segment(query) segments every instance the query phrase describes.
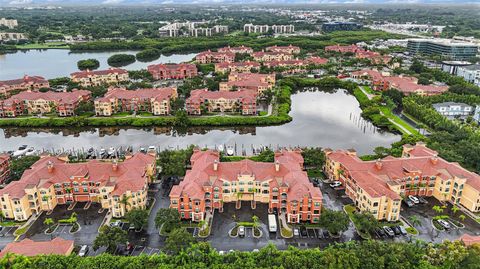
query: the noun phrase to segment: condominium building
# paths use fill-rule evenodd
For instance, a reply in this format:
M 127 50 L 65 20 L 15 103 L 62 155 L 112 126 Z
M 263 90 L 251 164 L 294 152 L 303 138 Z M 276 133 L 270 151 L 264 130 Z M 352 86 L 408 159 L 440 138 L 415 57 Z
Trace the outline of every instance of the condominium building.
M 458 118 L 463 119 L 464 119 L 475 112 L 472 106 L 462 103 L 448 102 L 444 102 L 442 103 L 437 103 L 432 105 L 435 110 L 440 114 L 450 119 Z
M 205 36 L 211 36 L 221 34 L 227 34 L 228 32 L 228 26 L 222 25 L 216 25 L 212 27 L 195 28 L 190 30 L 190 36 L 194 37 Z
M 418 79 L 414 77 L 404 76 L 391 76 L 387 73 L 382 73 L 378 71 L 369 69 L 363 69 L 365 70 L 356 71 L 351 73 L 351 77 L 355 79 L 364 79 L 369 80 L 374 90 L 385 91 L 393 88 L 398 90 L 407 95 L 414 94 L 423 96 L 430 95 L 437 95 L 442 93 L 448 90 L 448 86 L 426 85 L 422 85 L 417 83 Z
M 209 21 L 192 22 L 186 21 L 188 22 L 178 22 L 170 23 L 166 25 L 159 28 L 159 35 L 163 37 L 191 36 L 195 37 L 202 36 L 210 36 L 218 34 L 228 33 L 228 26 L 220 25 L 216 25 L 212 27 L 201 27 L 202 25 L 206 25 Z
M 465 42 L 458 41 L 450 39 L 409 39 L 407 44 L 407 48 L 410 53 L 415 54 L 420 53 L 430 55 L 438 55 L 446 57 L 455 60 L 467 60 L 474 57 L 478 54 L 478 45 L 473 43 Z
M 474 84 L 478 86 L 480 86 L 480 64 L 477 64 L 473 65 L 458 67 L 456 74 L 456 75 L 461 77 L 465 79 L 466 81 Z
M 196 65 L 192 64 L 186 64 L 182 63 L 180 64 L 163 64 L 149 65 L 147 68 L 148 72 L 152 75 L 155 80 L 176 79 L 182 79 L 191 78 L 197 76 L 197 69 Z
M 270 68 L 276 68 L 276 70 L 278 70 L 278 68 L 284 69 L 280 72 L 283 74 L 290 74 L 301 73 L 306 72 L 306 71 L 305 67 L 310 64 L 307 61 L 303 60 L 285 60 L 283 61 L 273 61 L 263 62 L 263 66 Z
M 60 116 L 75 116 L 75 110 L 81 102 L 88 101 L 91 97 L 91 92 L 86 90 L 74 90 L 70 92 L 56 92 L 50 91 L 46 92 L 32 91 L 24 91 L 5 100 L 0 100 L 0 117 L 14 117 L 27 114 L 43 114 L 55 112 Z
M 222 74 L 229 73 L 229 72 L 248 73 L 252 71 L 253 70 L 257 70 L 257 72 L 260 68 L 260 63 L 251 61 L 247 61 L 243 62 L 229 62 L 219 63 L 215 64 L 215 72 Z
M 255 52 L 250 55 L 253 57 L 254 61 L 260 62 L 273 61 L 293 60 L 293 55 L 289 53 L 278 52 L 266 51 L 262 51 L 258 52 Z
M 391 62 L 392 58 L 391 56 L 385 55 L 381 55 L 380 53 L 367 50 L 359 50 L 355 53 L 355 57 L 358 59 L 367 59 L 369 60 L 371 64 L 387 64 Z
M 6 154 L 0 154 L 0 184 L 3 184 L 10 174 L 10 155 Z
M 235 60 L 235 53 L 227 52 L 213 52 L 209 50 L 205 51 L 198 54 L 195 59 L 197 63 L 204 64 L 213 63 L 230 62 L 234 62 Z
M 27 40 L 27 36 L 23 33 L 5 32 L 0 32 L 0 41 L 12 41 Z
M 12 182 L 0 191 L 0 206 L 5 218 L 17 221 L 24 221 L 34 214 L 38 216 L 39 212 L 53 210 L 59 204 L 70 204 L 76 202 L 92 202 L 101 204 L 102 208 L 111 210 L 113 217 L 123 217 L 128 210 L 135 208 L 145 208 L 148 188 L 148 184 L 156 174 L 156 162 L 154 154 L 137 153 L 132 156 L 127 156 L 126 160 L 121 162 L 113 161 L 105 162 L 94 160 L 82 163 L 70 163 L 64 159 L 52 156 L 44 156 L 24 172 L 20 180 Z M 121 202 L 123 197 L 127 203 Z
M 220 153 L 211 150 L 203 151 L 196 149 L 191 158 L 192 168 L 187 173 L 183 181 L 178 185 L 173 187 L 170 193 L 170 207 L 178 210 L 182 219 L 187 219 L 195 221 L 200 221 L 204 219 L 207 212 L 211 213 L 216 209 L 221 213 L 225 203 L 236 203 L 236 208 L 240 209 L 242 202 L 250 203 L 250 208 L 256 208 L 257 203 L 268 204 L 268 212 L 273 213 L 275 208 L 281 214 L 285 214 L 288 223 L 298 223 L 302 221 L 313 223 L 317 223 L 320 217 L 322 204 L 322 194 L 319 188 L 313 186 L 303 168 L 303 158 L 300 151 L 290 151 L 284 150 L 275 153 L 275 159 L 274 163 L 256 162 L 247 159 L 235 162 L 220 162 Z
M 318 65 L 323 65 L 328 63 L 329 61 L 328 59 L 319 57 L 309 57 L 305 60 L 309 63 L 307 64 Z
M 111 69 L 94 71 L 86 70 L 72 73 L 71 76 L 72 81 L 79 84 L 84 87 L 118 84 L 122 82 L 129 81 L 128 71 L 123 69 L 117 68 L 109 68 Z
M 0 18 L 0 26 L 4 26 L 10 29 L 12 29 L 18 26 L 18 24 L 17 20 L 13 19 Z
M 31 76 L 25 75 L 23 78 L 11 80 L 0 81 L 0 95 L 5 97 L 10 95 L 12 91 L 16 91 L 37 90 L 43 88 L 49 88 L 50 86 L 48 80 L 40 76 Z
M 432 196 L 439 200 L 461 205 L 468 210 L 474 212 L 480 211 L 480 176 L 463 168 L 457 163 L 451 163 L 439 157 L 436 151 L 429 149 L 422 142 L 415 145 L 404 145 L 402 157 L 396 158 L 391 156 L 373 161 L 362 161 L 353 150 L 344 151 L 340 150 L 334 151 L 325 149 L 326 163 L 324 169 L 327 176 L 332 180 L 341 181 L 346 193 L 360 210 L 372 213 L 374 217 L 380 220 L 395 221 L 399 220 L 400 206 L 402 198 L 409 195 L 426 196 Z
M 144 111 L 152 113 L 154 115 L 168 115 L 171 111 L 170 103 L 172 99 L 176 99 L 178 97 L 176 88 L 155 88 L 145 89 L 129 90 L 122 88 L 110 88 L 104 97 L 97 98 L 94 102 L 95 108 L 95 114 L 98 116 L 110 116 L 113 114 L 120 112 L 133 112 Z
M 351 31 L 360 30 L 363 28 L 363 24 L 355 22 L 341 22 L 338 21 L 334 22 L 322 23 L 322 30 L 323 32 L 342 31 Z
M 249 54 L 253 53 L 253 49 L 251 47 L 247 47 L 243 45 L 235 47 L 226 46 L 228 47 L 219 48 L 218 51 L 219 52 L 226 53 L 245 54 Z
M 219 90 L 222 91 L 246 90 L 250 90 L 260 94 L 268 89 L 272 89 L 275 84 L 275 74 L 269 74 L 247 73 L 230 73 L 228 82 L 220 82 L 219 86 Z
M 346 46 L 338 45 L 325 46 L 325 51 L 327 52 L 331 51 L 331 52 L 350 53 L 356 53 L 360 51 L 364 51 L 364 49 L 353 44 L 354 45 L 344 45 Z
M 193 115 L 201 115 L 204 111 L 213 112 L 241 112 L 242 115 L 256 115 L 257 111 L 256 108 L 257 92 L 248 90 L 228 91 L 208 91 L 208 89 L 198 89 L 192 91 L 189 98 L 186 101 L 186 109 L 188 114 Z
M 265 50 L 270 52 L 274 52 L 288 54 L 299 54 L 301 50 L 300 47 L 296 46 L 288 45 L 290 46 L 280 46 L 274 45 L 276 46 L 271 46 L 266 48 Z
M 271 31 L 276 34 L 294 33 L 295 29 L 294 25 L 271 25 L 273 26 L 265 25 L 261 25 L 245 24 L 244 27 L 244 32 L 251 33 L 267 33 Z

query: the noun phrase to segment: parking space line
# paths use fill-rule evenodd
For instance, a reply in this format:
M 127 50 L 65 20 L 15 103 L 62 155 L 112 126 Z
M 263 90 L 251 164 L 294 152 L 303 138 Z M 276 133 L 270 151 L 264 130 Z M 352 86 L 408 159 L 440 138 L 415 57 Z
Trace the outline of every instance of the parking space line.
M 142 250 L 139 254 L 140 255 L 144 252 L 145 248 L 144 246 Z

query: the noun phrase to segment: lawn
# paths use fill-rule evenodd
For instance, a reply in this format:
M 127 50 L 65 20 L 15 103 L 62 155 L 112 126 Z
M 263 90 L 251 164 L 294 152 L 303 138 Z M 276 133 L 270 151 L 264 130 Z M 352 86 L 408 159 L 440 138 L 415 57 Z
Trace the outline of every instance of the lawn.
M 69 45 L 63 42 L 52 42 L 50 43 L 33 43 L 21 45 L 17 45 L 16 48 L 19 49 L 69 49 Z
M 389 108 L 385 107 L 379 107 L 384 116 L 388 118 L 397 124 L 401 126 L 413 134 L 420 135 L 416 129 L 400 118 L 394 114 L 392 112 Z M 404 131 L 400 129 L 398 130 L 404 133 Z
M 4 222 L 0 222 L 0 226 L 5 227 L 20 226 L 24 224 L 25 222 L 8 221 L 7 221 L 2 221 Z

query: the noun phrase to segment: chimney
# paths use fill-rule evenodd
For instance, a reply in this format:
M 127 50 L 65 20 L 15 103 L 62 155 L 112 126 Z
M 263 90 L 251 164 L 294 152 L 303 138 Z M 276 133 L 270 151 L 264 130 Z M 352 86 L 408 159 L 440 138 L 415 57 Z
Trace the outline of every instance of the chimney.
M 48 161 L 47 164 L 47 168 L 49 173 L 53 172 L 54 166 L 53 162 L 52 161 Z
M 381 170 L 383 165 L 382 161 L 379 159 L 377 159 L 375 163 L 376 168 L 379 170 Z
M 216 159 L 215 158 L 213 166 L 215 172 L 216 170 L 217 172 L 218 166 L 218 160 Z
M 112 169 L 113 171 L 117 171 L 118 167 L 118 162 L 116 159 L 112 161 Z
M 280 164 L 278 160 L 276 160 L 275 163 L 275 171 L 278 172 L 279 172 L 280 168 Z
M 431 163 L 435 165 L 438 163 L 438 158 L 435 154 L 435 156 L 432 156 L 430 159 Z

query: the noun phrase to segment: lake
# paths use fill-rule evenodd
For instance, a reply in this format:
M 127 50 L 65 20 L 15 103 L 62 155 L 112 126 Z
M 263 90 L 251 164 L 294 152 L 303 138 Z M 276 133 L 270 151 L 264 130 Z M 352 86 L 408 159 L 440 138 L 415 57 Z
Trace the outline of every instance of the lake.
M 185 147 L 191 144 L 210 147 L 221 144 L 236 146 L 239 155 L 244 149 L 248 154 L 253 146 L 257 147 L 261 145 L 274 147 L 281 146 L 316 146 L 340 149 L 354 148 L 361 154 L 370 154 L 376 146 L 389 147 L 391 143 L 400 140 L 401 136 L 378 129 L 360 117 L 361 110 L 356 99 L 341 89 L 335 93 L 317 92 L 302 92 L 292 95 L 292 110 L 290 114 L 293 118 L 292 122 L 279 126 L 257 127 L 195 128 L 188 129 L 186 133 L 179 134 L 167 127 L 145 128 L 140 129 L 115 127 L 111 128 L 59 129 L 26 129 L 16 128 L 0 129 L 0 151 L 16 149 L 19 145 L 26 144 L 37 149 L 61 149 L 100 148 L 132 146 L 136 149 L 153 145 L 162 149 L 167 148 Z
M 80 60 L 92 58 L 99 60 L 100 64 L 99 69 L 108 69 L 107 59 L 111 56 L 120 53 L 135 54 L 139 51 L 119 51 L 97 52 L 84 52 L 78 53 L 63 49 L 49 49 L 47 50 L 33 50 L 21 51 L 11 54 L 0 55 L 0 80 L 6 80 L 19 78 L 25 75 L 38 75 L 49 79 L 68 76 L 72 73 L 78 71 L 77 62 Z M 195 53 L 185 54 L 162 55 L 159 59 L 146 63 L 138 61 L 122 68 L 129 70 L 138 70 L 146 68 L 149 64 L 168 63 L 177 63 L 190 61 L 195 57 Z

